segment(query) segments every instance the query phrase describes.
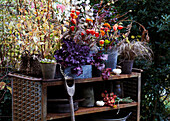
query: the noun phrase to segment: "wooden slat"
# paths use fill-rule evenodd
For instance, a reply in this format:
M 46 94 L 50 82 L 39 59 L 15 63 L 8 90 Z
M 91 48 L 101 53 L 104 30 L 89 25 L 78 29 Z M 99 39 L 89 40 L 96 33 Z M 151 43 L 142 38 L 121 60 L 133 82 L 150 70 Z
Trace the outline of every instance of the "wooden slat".
M 64 82 L 61 78 L 57 79 L 48 79 L 36 78 L 29 76 L 24 75 L 16 73 L 10 73 L 7 75 L 14 77 L 20 78 L 32 81 L 42 81 L 44 86 L 49 86 L 60 85 L 64 84 Z M 108 80 L 124 79 L 129 78 L 138 77 L 140 73 L 132 72 L 132 74 L 125 74 L 115 75 L 111 75 Z M 76 83 L 85 83 L 92 82 L 103 81 L 102 77 L 95 77 L 91 78 L 81 79 L 76 79 Z
M 132 74 L 127 74 L 115 75 L 111 75 L 108 80 L 112 80 L 123 79 L 129 78 L 138 77 L 140 73 L 132 72 Z M 103 81 L 102 77 L 92 77 L 94 78 L 80 79 L 75 80 L 76 83 L 83 83 L 94 82 Z M 47 80 L 49 81 L 44 80 L 43 83 L 43 85 L 47 86 L 60 85 L 64 84 L 64 81 L 58 81 L 60 80 L 55 81 L 54 80 L 52 81 L 51 81 Z
M 114 108 L 106 106 L 102 107 L 96 107 L 88 108 L 80 107 L 76 112 L 75 110 L 75 115 L 82 115 L 87 114 L 100 112 L 112 110 L 118 109 L 119 108 Z M 70 117 L 70 113 L 48 113 L 47 116 L 47 118 L 45 119 L 49 120 L 58 119 L 68 117 Z M 121 108 L 125 108 L 135 106 L 139 105 L 138 104 L 137 102 L 131 102 L 133 103 L 123 104 L 119 104 L 120 109 Z

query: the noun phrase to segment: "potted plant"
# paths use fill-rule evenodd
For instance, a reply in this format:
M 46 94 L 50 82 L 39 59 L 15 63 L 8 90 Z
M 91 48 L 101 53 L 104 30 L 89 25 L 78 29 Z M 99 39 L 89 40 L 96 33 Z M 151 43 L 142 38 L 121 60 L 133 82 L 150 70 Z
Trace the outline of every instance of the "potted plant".
M 122 64 L 122 73 L 129 74 L 132 72 L 133 62 L 134 62 L 135 58 L 143 58 L 151 61 L 152 60 L 152 56 L 153 54 L 151 49 L 148 44 L 149 43 L 147 43 L 143 41 L 137 41 L 133 40 L 133 41 L 126 42 L 121 44 L 118 50 L 119 55 L 122 63 L 121 66 Z

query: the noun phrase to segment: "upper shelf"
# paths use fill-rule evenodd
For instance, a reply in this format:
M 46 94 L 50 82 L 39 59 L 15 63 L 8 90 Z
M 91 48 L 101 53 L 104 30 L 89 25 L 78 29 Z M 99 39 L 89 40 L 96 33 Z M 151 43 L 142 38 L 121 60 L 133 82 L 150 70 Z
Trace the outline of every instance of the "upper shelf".
M 132 72 L 131 74 L 125 74 L 115 75 L 111 75 L 108 80 L 112 80 L 123 79 L 137 77 L 139 77 L 141 73 Z M 83 83 L 94 82 L 103 81 L 102 77 L 94 77 L 92 78 L 81 79 L 77 79 L 76 78 L 75 83 Z M 43 80 L 43 85 L 45 86 L 60 85 L 64 84 L 64 81 L 60 80 L 61 81 L 57 80 L 59 81 L 51 80 Z
M 10 73 L 7 75 L 14 77 L 23 79 L 33 81 L 38 81 L 43 82 L 41 83 L 45 86 L 62 85 L 64 84 L 64 82 L 61 78 L 57 79 L 48 79 L 36 78 L 20 74 L 16 73 Z M 108 80 L 124 79 L 129 78 L 138 77 L 142 74 L 141 73 L 133 72 L 130 74 L 125 74 L 115 75 L 111 75 Z M 103 81 L 102 77 L 94 77 L 92 78 L 80 79 L 76 79 L 75 82 L 78 83 L 83 83 L 94 82 Z

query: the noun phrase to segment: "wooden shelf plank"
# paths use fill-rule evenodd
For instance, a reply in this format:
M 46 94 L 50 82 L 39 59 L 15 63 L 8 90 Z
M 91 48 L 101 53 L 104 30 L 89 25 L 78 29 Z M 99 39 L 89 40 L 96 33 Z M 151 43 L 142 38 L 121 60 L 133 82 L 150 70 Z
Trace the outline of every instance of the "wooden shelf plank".
M 108 80 L 112 80 L 123 79 L 129 78 L 138 77 L 140 73 L 132 72 L 132 74 L 127 74 L 115 75 L 111 75 Z M 103 81 L 102 77 L 92 77 L 94 78 L 80 79 L 76 79 L 76 83 L 85 83 L 94 82 Z M 43 84 L 45 86 L 46 86 L 60 85 L 64 84 L 64 81 L 58 80 L 54 81 L 56 80 L 52 81 L 45 81 L 44 79 Z
M 79 107 L 80 108 L 76 111 L 75 112 L 76 117 L 77 115 L 81 115 L 94 113 L 106 111 L 118 109 L 119 108 L 114 108 L 107 106 L 103 106 L 105 107 L 93 107 L 91 108 Z M 70 113 L 48 113 L 47 116 L 47 118 L 45 119 L 49 120 L 58 119 L 68 117 L 70 117 Z M 137 102 L 131 102 L 133 103 L 123 104 L 119 104 L 120 109 L 121 108 L 125 108 L 135 106 L 139 105 L 138 104 Z

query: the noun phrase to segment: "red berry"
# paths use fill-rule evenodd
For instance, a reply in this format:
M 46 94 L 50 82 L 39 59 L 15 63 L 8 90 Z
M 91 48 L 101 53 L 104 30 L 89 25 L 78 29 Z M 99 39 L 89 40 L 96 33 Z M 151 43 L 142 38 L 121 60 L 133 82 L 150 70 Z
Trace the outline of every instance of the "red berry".
M 81 32 L 81 36 L 84 36 L 84 34 L 85 33 Z
M 76 19 L 72 19 L 71 22 L 74 24 L 76 24 Z
M 106 103 L 107 99 L 108 98 L 103 98 L 103 102 L 104 100 Z
M 72 9 L 71 12 L 74 13 L 75 11 L 75 9 Z
M 104 40 L 100 40 L 99 42 L 102 46 L 104 44 Z
M 111 101 L 109 100 L 106 102 L 109 104 L 111 104 Z
M 71 13 L 70 15 L 73 19 L 75 17 L 75 13 Z
M 105 90 L 105 93 L 107 93 L 107 90 Z
M 96 31 L 92 30 L 89 32 L 93 35 L 96 33 L 94 32 Z
M 115 95 L 113 95 L 114 100 L 117 96 Z
M 90 34 L 90 31 L 92 30 L 88 29 L 86 31 L 87 34 Z
M 114 99 L 112 98 L 114 97 L 110 97 L 110 100 Z
M 113 27 L 113 30 L 116 31 L 118 26 L 116 23 Z
M 113 98 L 111 101 L 112 104 L 116 102 L 115 101 Z
M 105 97 L 105 94 L 103 93 L 100 95 L 103 97 Z
M 97 31 L 95 34 L 96 37 L 99 37 L 99 33 Z
M 122 25 L 118 25 L 118 29 L 120 30 L 124 28 L 123 27 Z
M 108 105 L 112 107 L 113 107 L 113 104 Z
M 76 27 L 72 26 L 70 27 L 71 31 L 74 31 L 74 28 Z
M 76 11 L 76 14 L 79 15 L 80 13 L 80 11 Z
M 106 97 L 106 100 L 109 101 L 109 97 Z
M 110 96 L 113 96 L 114 95 L 113 91 L 111 94 L 110 92 Z

